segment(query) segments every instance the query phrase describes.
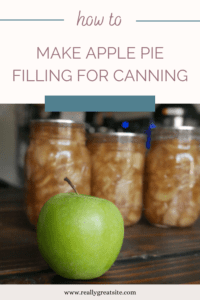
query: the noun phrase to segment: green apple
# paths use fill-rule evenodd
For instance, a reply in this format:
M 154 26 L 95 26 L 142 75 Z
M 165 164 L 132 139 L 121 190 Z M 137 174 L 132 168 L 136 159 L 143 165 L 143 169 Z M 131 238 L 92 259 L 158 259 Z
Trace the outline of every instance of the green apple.
M 57 274 L 68 279 L 77 279 L 86 280 L 96 278 L 105 273 L 112 265 L 115 261 L 121 249 L 124 236 L 124 224 L 122 216 L 117 207 L 110 201 L 91 196 L 84 195 L 73 193 L 61 193 L 49 199 L 44 205 L 40 213 L 37 225 L 37 239 L 39 249 L 44 259 Z

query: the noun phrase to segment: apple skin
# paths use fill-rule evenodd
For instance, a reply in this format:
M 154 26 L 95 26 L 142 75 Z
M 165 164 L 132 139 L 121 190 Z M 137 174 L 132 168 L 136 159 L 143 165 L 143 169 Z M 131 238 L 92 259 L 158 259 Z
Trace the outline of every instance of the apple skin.
M 74 193 L 62 193 L 50 198 L 44 205 L 40 213 L 37 225 L 37 238 L 39 250 L 45 260 L 52 269 L 59 275 L 65 278 L 72 279 L 88 280 L 99 277 L 109 269 L 115 261 L 121 249 L 124 236 L 124 224 L 122 216 L 117 207 L 110 201 L 91 196 L 82 195 L 78 195 Z

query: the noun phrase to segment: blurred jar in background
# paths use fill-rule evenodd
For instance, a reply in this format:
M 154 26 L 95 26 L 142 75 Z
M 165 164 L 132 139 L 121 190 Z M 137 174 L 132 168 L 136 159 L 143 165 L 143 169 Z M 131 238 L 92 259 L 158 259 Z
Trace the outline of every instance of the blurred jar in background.
M 60 116 L 60 112 L 45 112 L 45 105 L 43 104 L 17 104 L 16 106 L 15 104 L 16 112 L 15 110 L 16 115 L 17 137 L 16 161 L 17 172 L 19 184 L 22 188 L 24 185 L 24 180 L 25 182 L 24 173 L 24 166 L 25 156 L 29 143 L 30 128 L 31 120 L 36 119 L 58 119 Z
M 152 139 L 151 148 L 148 153 L 146 163 L 145 181 L 144 212 L 145 216 L 150 223 L 162 227 L 169 227 L 173 226 L 180 227 L 186 227 L 192 225 L 197 219 L 199 215 L 200 201 L 200 171 L 199 146 L 200 130 L 194 127 L 183 126 L 178 128 L 156 128 L 152 130 Z
M 120 211 L 123 217 L 125 226 L 129 226 L 135 224 L 140 220 L 142 211 L 142 201 L 143 179 L 144 162 L 146 149 L 145 144 L 146 140 L 144 134 L 124 133 L 95 133 L 88 135 L 87 146 L 90 151 L 92 159 L 92 179 L 91 181 L 92 195 L 98 197 L 106 199 L 114 203 Z
M 154 115 L 154 120 L 157 125 L 157 126 L 168 127 L 172 127 L 189 126 L 198 127 L 200 124 L 199 119 L 200 121 L 200 116 L 197 110 L 193 104 L 182 104 L 178 103 L 176 104 L 160 104 L 156 106 L 156 109 Z
M 91 190 L 90 189 L 91 171 L 90 166 L 90 156 L 85 144 L 85 130 L 83 124 L 74 122 L 70 120 L 37 120 L 31 122 L 31 129 L 30 144 L 26 153 L 25 168 L 26 208 L 26 212 L 29 219 L 30 223 L 36 226 L 40 211 L 45 202 L 55 195 L 60 193 L 73 192 L 72 188 L 64 181 L 65 176 L 69 178 L 75 186 L 77 190 L 80 194 L 90 194 Z

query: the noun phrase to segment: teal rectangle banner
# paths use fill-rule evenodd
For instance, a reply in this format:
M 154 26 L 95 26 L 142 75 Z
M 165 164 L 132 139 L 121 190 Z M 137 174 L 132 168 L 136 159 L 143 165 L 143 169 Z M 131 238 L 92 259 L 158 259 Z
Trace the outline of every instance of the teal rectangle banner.
M 117 111 L 122 112 L 132 111 L 133 112 L 155 112 L 155 96 L 45 96 L 45 111 L 50 112 L 59 112 L 63 111 L 78 112 L 82 111 L 83 112 L 92 112 L 96 111 L 117 112 Z

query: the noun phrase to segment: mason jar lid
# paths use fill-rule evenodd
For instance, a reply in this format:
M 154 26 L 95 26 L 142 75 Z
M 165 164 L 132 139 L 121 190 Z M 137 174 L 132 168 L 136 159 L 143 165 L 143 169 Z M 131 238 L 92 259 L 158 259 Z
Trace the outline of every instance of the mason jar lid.
M 66 127 L 74 127 L 85 128 L 85 124 L 80 122 L 76 122 L 72 120 L 68 119 L 36 119 L 31 121 L 31 125 L 40 124 L 42 124 L 44 126 L 49 126 Z
M 146 140 L 146 136 L 147 135 L 143 134 L 124 132 L 114 132 L 109 133 L 96 133 L 88 134 L 87 139 L 89 141 L 93 143 L 126 143 L 141 142 L 145 142 Z
M 75 140 L 84 141 L 86 140 L 84 123 L 79 123 L 72 120 L 53 119 L 49 120 L 44 119 L 40 119 L 38 120 L 32 120 L 31 123 L 30 138 L 33 139 L 56 139 Z
M 152 129 L 152 140 L 156 140 L 175 139 L 185 139 L 183 140 L 191 139 L 195 139 L 200 140 L 200 127 L 186 126 L 181 126 L 179 127 L 157 127 Z

